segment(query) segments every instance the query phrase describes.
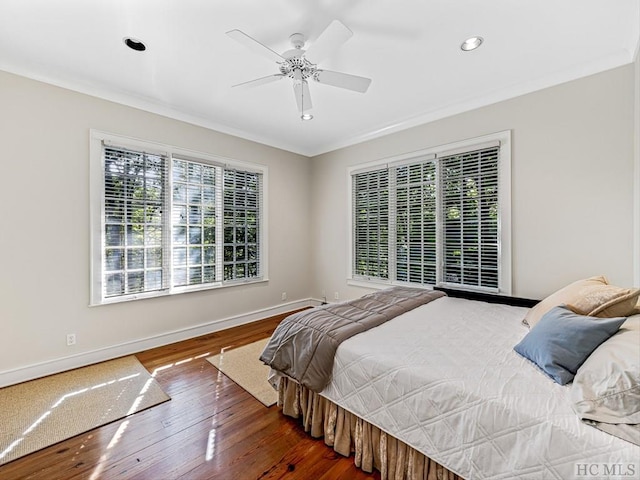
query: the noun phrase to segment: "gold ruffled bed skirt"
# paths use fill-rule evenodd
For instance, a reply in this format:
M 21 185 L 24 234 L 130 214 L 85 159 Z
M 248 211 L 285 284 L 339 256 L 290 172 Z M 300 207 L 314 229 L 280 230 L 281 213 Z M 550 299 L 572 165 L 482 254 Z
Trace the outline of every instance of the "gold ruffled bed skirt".
M 347 457 L 354 453 L 354 464 L 365 472 L 371 473 L 374 468 L 380 471 L 382 480 L 464 480 L 416 450 L 316 393 L 287 378 L 281 378 L 279 385 L 278 405 L 282 408 L 282 414 L 295 418 L 302 418 L 303 428 L 314 438 L 324 437 L 324 442 L 338 453 Z

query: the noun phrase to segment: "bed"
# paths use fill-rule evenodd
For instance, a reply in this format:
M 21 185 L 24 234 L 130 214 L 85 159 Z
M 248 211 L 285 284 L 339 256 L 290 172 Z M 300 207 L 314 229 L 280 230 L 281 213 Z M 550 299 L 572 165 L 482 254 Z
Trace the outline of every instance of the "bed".
M 594 372 L 605 363 L 597 358 L 606 347 L 622 338 L 632 346 L 623 377 L 625 418 L 613 418 L 621 408 L 609 406 L 607 420 L 589 413 L 592 406 L 580 407 L 581 396 L 594 382 L 578 370 L 575 382 L 558 383 L 529 359 L 514 350 L 532 331 L 541 332 L 553 308 L 571 303 L 572 311 L 582 321 L 611 319 L 585 315 L 594 312 L 593 304 L 577 305 L 591 285 L 588 278 L 569 303 L 567 294 L 529 308 L 441 295 L 340 341 L 336 348 L 327 385 L 311 389 L 309 383 L 295 378 L 287 368 L 274 369 L 272 380 L 279 390 L 279 402 L 284 414 L 302 418 L 306 429 L 344 455 L 355 453 L 355 463 L 366 471 L 380 469 L 383 479 L 506 479 L 635 478 L 640 472 L 640 447 L 633 440 L 638 425 L 629 425 L 640 413 L 640 380 L 633 357 L 636 351 L 640 362 L 640 338 L 640 316 L 626 316 L 618 322 L 614 332 L 589 355 Z M 614 303 L 601 295 L 595 302 L 613 309 L 596 311 L 610 315 L 625 310 L 633 314 L 639 291 L 621 288 Z M 279 349 L 294 329 L 282 325 L 280 342 L 272 336 L 271 352 Z M 261 358 L 273 369 L 268 345 Z M 611 384 L 604 387 L 611 398 Z M 609 285 L 603 277 L 598 286 Z M 537 325 L 525 325 L 523 319 Z

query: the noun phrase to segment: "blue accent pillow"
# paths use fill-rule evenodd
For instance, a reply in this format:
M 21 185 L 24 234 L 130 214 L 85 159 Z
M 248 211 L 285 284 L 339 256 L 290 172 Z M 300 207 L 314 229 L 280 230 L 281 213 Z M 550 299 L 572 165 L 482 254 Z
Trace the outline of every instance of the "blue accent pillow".
M 609 318 L 602 318 L 578 315 L 564 305 L 555 307 L 548 311 L 521 341 L 513 348 L 516 352 L 534 363 L 553 379 L 557 384 L 564 385 L 572 381 L 579 367 L 598 346 L 617 332 L 619 328 L 626 319 L 625 317 Z

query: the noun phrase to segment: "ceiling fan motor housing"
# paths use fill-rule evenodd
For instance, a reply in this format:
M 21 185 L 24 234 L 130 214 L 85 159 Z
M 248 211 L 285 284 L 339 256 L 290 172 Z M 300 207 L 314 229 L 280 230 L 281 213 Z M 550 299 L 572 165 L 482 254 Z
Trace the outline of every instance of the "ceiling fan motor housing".
M 302 49 L 304 46 L 306 40 L 304 35 L 300 33 L 295 33 L 289 36 L 291 45 L 296 49 Z
M 294 51 L 299 55 L 293 56 L 288 56 L 287 54 L 292 51 L 284 52 L 283 56 L 287 61 L 280 63 L 279 69 L 282 74 L 293 79 L 300 79 L 305 80 L 314 76 L 317 70 L 317 66 L 308 61 L 303 55 L 304 51 L 298 50 Z M 300 72 L 299 76 L 295 74 L 297 70 Z

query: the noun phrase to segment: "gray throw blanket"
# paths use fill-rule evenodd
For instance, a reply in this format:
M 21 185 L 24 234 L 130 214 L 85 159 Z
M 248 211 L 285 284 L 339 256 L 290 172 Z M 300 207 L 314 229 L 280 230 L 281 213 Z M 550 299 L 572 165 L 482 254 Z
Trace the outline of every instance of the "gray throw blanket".
M 341 342 L 357 334 L 379 325 L 401 314 L 446 295 L 445 292 L 397 286 L 382 290 L 351 301 L 317 307 L 290 315 L 279 324 L 261 355 L 259 359 L 275 370 L 284 374 L 313 391 L 320 392 L 330 382 L 335 352 Z

